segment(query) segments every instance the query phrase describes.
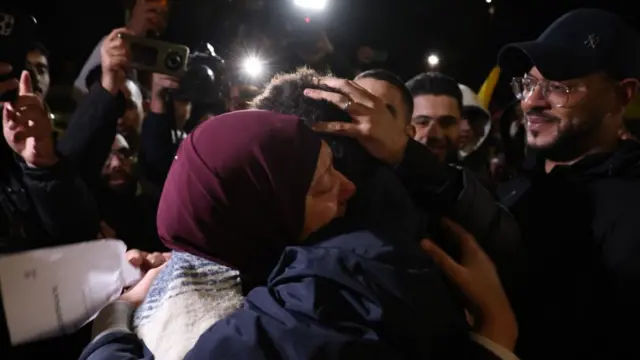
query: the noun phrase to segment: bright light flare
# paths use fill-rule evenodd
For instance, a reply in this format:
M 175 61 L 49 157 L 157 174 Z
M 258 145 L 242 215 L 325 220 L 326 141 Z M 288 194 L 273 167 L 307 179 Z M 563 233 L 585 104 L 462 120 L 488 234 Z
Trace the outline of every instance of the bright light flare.
M 243 65 L 243 69 L 245 73 L 251 77 L 258 77 L 263 74 L 264 70 L 264 62 L 257 57 L 251 56 L 244 60 Z
M 317 10 L 323 10 L 327 7 L 328 3 L 328 0 L 294 0 L 294 4 L 304 9 Z
M 440 63 L 440 59 L 437 55 L 433 54 L 432 54 L 427 57 L 427 62 L 430 67 L 437 67 Z

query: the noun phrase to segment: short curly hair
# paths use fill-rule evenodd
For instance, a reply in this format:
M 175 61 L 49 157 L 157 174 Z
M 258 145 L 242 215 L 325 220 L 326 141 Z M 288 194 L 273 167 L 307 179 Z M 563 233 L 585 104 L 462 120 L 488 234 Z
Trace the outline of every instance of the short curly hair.
M 285 114 L 294 115 L 300 117 L 306 124 L 311 126 L 322 121 L 336 121 L 351 122 L 350 115 L 334 104 L 330 102 L 322 100 L 315 100 L 304 95 L 304 89 L 316 89 L 342 93 L 341 91 L 322 85 L 317 85 L 317 79 L 330 74 L 321 74 L 313 70 L 306 68 L 300 68 L 292 73 L 277 74 L 266 87 L 263 92 L 259 95 L 250 103 L 250 107 L 256 109 L 272 111 Z

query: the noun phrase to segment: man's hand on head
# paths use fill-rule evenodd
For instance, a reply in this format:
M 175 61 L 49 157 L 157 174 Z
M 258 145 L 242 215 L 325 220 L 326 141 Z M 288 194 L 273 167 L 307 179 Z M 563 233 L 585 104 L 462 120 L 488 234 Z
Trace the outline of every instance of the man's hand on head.
M 404 128 L 399 127 L 393 116 L 389 111 L 384 101 L 357 84 L 349 80 L 327 77 L 318 80 L 319 84 L 325 85 L 341 92 L 333 92 L 314 89 L 305 89 L 305 95 L 316 100 L 326 100 L 340 107 L 350 115 L 353 121 L 352 123 L 338 122 L 321 122 L 314 126 L 315 130 L 336 135 L 348 136 L 357 139 L 364 148 L 377 158 L 392 166 L 398 165 L 402 161 L 407 144 L 409 140 Z

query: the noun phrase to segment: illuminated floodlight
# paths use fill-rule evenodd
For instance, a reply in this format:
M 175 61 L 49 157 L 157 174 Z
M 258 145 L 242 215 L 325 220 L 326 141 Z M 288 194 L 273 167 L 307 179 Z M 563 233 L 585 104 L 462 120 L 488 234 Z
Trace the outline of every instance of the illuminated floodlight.
M 264 62 L 259 58 L 254 56 L 250 56 L 244 60 L 243 65 L 243 69 L 245 73 L 251 77 L 257 77 L 261 76 L 264 72 Z
M 294 4 L 304 9 L 317 10 L 323 10 L 327 7 L 328 3 L 328 0 L 294 0 Z
M 427 57 L 427 62 L 430 67 L 437 67 L 440 63 L 440 59 L 436 54 L 432 54 Z

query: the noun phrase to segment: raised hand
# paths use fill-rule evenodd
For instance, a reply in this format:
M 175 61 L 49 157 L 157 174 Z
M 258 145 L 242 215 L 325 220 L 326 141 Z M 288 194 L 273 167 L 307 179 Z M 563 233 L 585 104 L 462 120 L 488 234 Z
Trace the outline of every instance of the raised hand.
M 101 62 L 102 74 L 101 83 L 104 88 L 113 94 L 115 94 L 123 88 L 126 80 L 126 72 L 130 63 L 130 51 L 125 41 L 122 37 L 122 34 L 131 33 L 130 31 L 124 28 L 120 28 L 114 30 L 107 36 L 102 45 L 101 52 Z
M 446 240 L 452 241 L 460 247 L 461 253 L 460 261 L 457 262 L 433 242 L 427 239 L 421 242 L 422 248 L 429 253 L 446 274 L 463 292 L 470 304 L 469 310 L 474 320 L 474 326 L 479 334 L 511 350 L 515 347 L 518 331 L 516 320 L 508 299 L 505 293 L 493 262 L 480 246 L 472 235 L 456 223 L 445 219 L 442 224 L 448 236 Z
M 54 166 L 58 160 L 55 151 L 52 124 L 43 104 L 37 95 L 33 93 L 31 78 L 29 72 L 23 71 L 19 84 L 19 96 L 13 103 L 5 103 L 3 109 L 3 134 L 8 145 L 12 148 L 14 152 L 21 156 L 29 167 L 40 168 Z

